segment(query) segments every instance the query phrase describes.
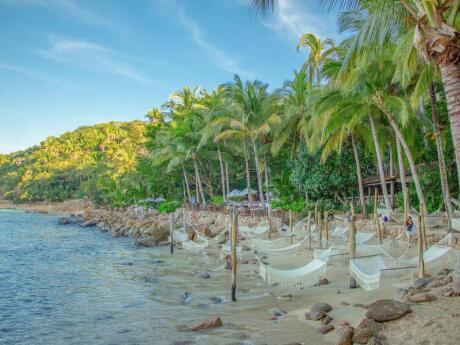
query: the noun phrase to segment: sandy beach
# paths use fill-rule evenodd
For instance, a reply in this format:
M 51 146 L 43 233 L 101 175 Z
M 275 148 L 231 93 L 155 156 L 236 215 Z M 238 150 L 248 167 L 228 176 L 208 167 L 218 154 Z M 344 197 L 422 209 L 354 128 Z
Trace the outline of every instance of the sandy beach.
M 258 262 L 250 251 L 243 251 L 243 257 L 238 266 L 237 277 L 237 303 L 225 303 L 222 309 L 209 311 L 209 319 L 219 316 L 223 322 L 223 327 L 204 331 L 222 335 L 225 340 L 229 334 L 241 333 L 239 344 L 247 344 L 249 340 L 254 344 L 352 344 L 341 340 L 345 323 L 356 329 L 365 317 L 367 304 L 383 299 L 400 300 L 406 290 L 394 286 L 391 279 L 382 282 L 379 290 L 367 292 L 360 288 L 349 289 L 348 259 L 329 262 L 327 269 L 327 284 L 308 288 L 285 288 L 265 284 L 258 274 Z M 368 344 L 440 345 L 457 344 L 460 338 L 460 331 L 458 327 L 460 298 L 447 297 L 446 291 L 452 285 L 451 278 L 440 286 L 431 288 L 420 288 L 418 292 L 433 295 L 433 301 L 418 303 L 408 303 L 412 312 L 396 320 L 382 323 L 382 328 L 374 342 L 353 342 Z M 139 239 L 157 233 L 162 233 L 155 237 L 159 245 L 164 240 L 168 229 L 167 217 L 157 215 L 157 229 L 145 229 L 147 219 L 152 215 L 136 212 L 143 229 L 124 231 L 124 226 L 115 227 L 114 222 L 120 222 L 120 217 L 114 217 L 115 212 L 125 217 L 128 211 L 97 210 L 87 201 L 71 201 L 61 204 L 33 204 L 23 205 L 1 204 L 2 208 L 15 208 L 37 212 L 60 213 L 79 217 L 83 226 L 97 225 L 100 230 L 107 231 L 115 236 L 131 236 Z M 212 294 L 230 299 L 230 271 L 224 267 L 225 263 L 217 246 L 209 246 L 204 253 L 187 252 L 178 245 L 176 249 L 178 258 L 191 257 L 198 261 L 195 276 L 206 271 L 211 278 L 205 279 L 196 278 L 196 283 L 190 283 L 190 292 L 195 296 Z M 199 231 L 211 235 L 225 230 L 228 215 L 205 212 L 197 217 L 186 211 L 188 221 Z M 264 258 L 268 263 L 280 269 L 298 267 L 312 260 L 314 253 L 306 248 L 295 253 Z M 319 331 L 322 321 L 306 320 L 310 306 L 318 302 L 328 303 L 332 309 L 327 314 L 334 329 L 323 335 Z M 457 247 L 444 257 L 426 266 L 427 272 L 433 279 L 444 269 L 452 269 L 459 251 Z M 179 338 L 191 339 L 190 345 L 196 342 L 198 332 L 181 331 Z M 240 217 L 240 225 L 255 225 L 260 219 Z M 192 313 L 190 323 L 202 322 L 205 318 L 194 319 Z M 406 273 L 405 282 L 411 284 L 412 277 Z M 125 225 L 138 226 L 133 221 L 125 220 Z M 181 339 L 177 344 L 189 344 Z M 436 229 L 431 229 L 431 233 L 436 233 Z

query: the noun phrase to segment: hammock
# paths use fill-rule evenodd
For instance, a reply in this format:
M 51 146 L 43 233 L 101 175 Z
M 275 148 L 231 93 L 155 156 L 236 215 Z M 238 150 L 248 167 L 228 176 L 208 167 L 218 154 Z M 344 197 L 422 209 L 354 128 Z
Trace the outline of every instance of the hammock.
M 320 249 L 318 248 L 314 249 L 314 259 L 319 259 L 326 262 L 327 263 L 331 258 L 332 257 L 338 257 L 340 254 L 339 249 L 331 246 L 332 247 L 330 247 L 326 249 Z
M 181 242 L 188 241 L 188 234 L 180 228 L 173 231 L 173 240 L 176 242 Z M 169 241 L 171 240 L 169 235 Z
M 411 258 L 398 260 L 380 255 L 357 258 L 350 260 L 350 273 L 364 290 L 369 291 L 375 290 L 379 288 L 380 281 L 382 272 L 391 273 L 400 270 L 412 269 L 417 267 L 419 260 L 418 256 Z M 448 234 L 444 238 L 424 252 L 423 255 L 425 264 L 432 262 L 447 254 L 453 248 L 447 245 L 452 241 L 452 234 Z
M 231 243 L 226 243 L 222 245 L 221 250 L 220 257 L 223 258 L 226 256 L 231 254 L 232 252 L 232 247 Z M 240 260 L 241 260 L 242 256 L 242 247 L 238 244 L 236 248 L 237 255 L 237 259 Z
M 452 223 L 452 227 L 456 230 L 460 231 L 460 218 L 453 218 L 451 219 Z
M 259 236 L 265 233 L 269 230 L 269 226 L 263 225 L 258 225 L 257 227 L 251 228 L 247 226 L 239 226 L 239 229 L 238 227 L 239 232 L 244 233 L 248 235 L 255 235 Z
M 299 268 L 286 270 L 278 269 L 272 267 L 259 261 L 259 274 L 267 284 L 280 284 L 280 286 L 284 288 L 301 287 L 309 287 L 318 284 L 320 280 L 326 277 L 327 263 L 318 259 L 314 259 L 314 260 Z
M 199 244 L 193 241 L 189 240 L 190 241 L 186 241 L 182 242 L 182 248 L 188 250 L 192 251 L 197 252 L 203 251 L 206 247 L 206 243 L 203 243 Z
M 272 240 L 254 239 L 250 240 L 250 244 L 252 248 L 258 250 L 262 251 L 266 251 L 272 249 L 276 249 L 284 247 L 290 244 L 290 239 L 286 237 L 282 237 L 284 238 L 280 238 Z
M 331 237 L 342 237 L 348 232 L 349 228 L 350 227 L 335 227 L 335 228 L 330 234 Z
M 272 248 L 264 250 L 260 250 L 264 253 L 267 254 L 277 255 L 278 254 L 284 254 L 288 252 L 300 249 L 302 246 L 308 239 L 308 237 L 305 237 L 305 238 L 298 242 L 294 244 L 289 245 L 285 247 L 277 248 Z

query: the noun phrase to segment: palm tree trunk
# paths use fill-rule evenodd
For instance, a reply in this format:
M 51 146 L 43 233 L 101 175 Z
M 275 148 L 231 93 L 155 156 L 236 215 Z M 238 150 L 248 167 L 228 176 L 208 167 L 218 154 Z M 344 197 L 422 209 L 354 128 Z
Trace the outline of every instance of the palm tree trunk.
M 375 121 L 373 116 L 372 113 L 369 117 L 376 152 L 377 158 L 378 167 L 380 179 L 382 191 L 386 208 L 391 208 L 391 204 L 389 199 L 387 187 L 385 179 L 383 164 L 378 137 L 377 129 L 375 123 Z
M 200 193 L 202 205 L 206 208 L 207 206 L 206 199 L 204 193 L 200 176 L 198 167 L 197 160 L 195 159 L 193 160 L 194 164 L 195 172 L 197 180 L 199 193 Z
M 255 162 L 256 172 L 258 185 L 260 201 L 262 205 L 262 208 L 265 212 L 265 200 L 263 190 L 262 178 L 260 172 L 259 158 L 258 157 L 257 148 L 255 138 L 251 138 L 253 147 Z
M 189 184 L 187 176 L 184 165 L 182 163 L 182 169 L 185 183 L 186 187 L 187 194 L 188 198 L 188 201 L 191 205 L 191 193 Z
M 431 83 L 429 91 L 431 104 L 432 108 L 432 115 L 436 145 L 438 157 L 438 163 L 439 167 L 441 184 L 447 216 L 449 229 L 452 229 L 452 220 L 453 211 L 447 177 L 445 161 L 442 141 L 439 123 L 438 110 L 436 101 L 436 97 L 433 83 Z
M 455 151 L 455 155 L 459 185 L 460 187 L 460 71 L 457 65 L 452 63 L 450 64 L 443 64 L 439 65 L 446 95 L 452 138 Z
M 393 177 L 394 175 L 394 165 L 393 148 L 391 144 L 390 143 L 389 149 L 390 147 L 389 155 L 390 153 L 390 176 Z M 395 205 L 394 199 L 395 189 L 394 180 L 392 180 L 390 184 L 390 199 L 392 208 L 394 211 Z
M 252 204 L 252 198 L 251 187 L 250 178 L 249 163 L 248 158 L 247 145 L 246 138 L 244 138 L 244 156 L 245 162 L 246 178 L 247 188 L 249 205 L 251 206 Z
M 364 195 L 363 184 L 361 172 L 360 162 L 358 153 L 354 136 L 354 133 L 351 133 L 351 138 L 354 155 L 355 161 L 356 171 L 358 182 L 360 200 L 362 211 L 361 210 L 363 220 L 366 216 L 366 209 Z
M 221 151 L 220 150 L 220 146 L 217 142 L 218 156 L 220 166 L 221 176 L 221 180 L 222 192 L 224 203 L 226 200 L 226 195 L 225 180 L 225 176 L 224 165 L 222 159 Z
M 226 187 L 228 193 L 230 189 L 229 176 L 228 164 L 227 161 L 224 161 L 225 169 L 226 183 Z
M 394 117 L 390 112 L 386 111 L 385 113 L 396 135 L 400 142 L 408 160 L 415 186 L 419 201 L 420 204 L 426 205 L 425 199 L 423 193 L 414 160 L 409 147 L 402 134 L 396 121 Z
M 265 181 L 267 196 L 267 204 L 270 204 L 269 186 L 269 179 L 268 162 L 268 156 L 266 152 L 264 153 L 265 167 L 264 171 L 265 173 Z
M 399 172 L 401 184 L 401 188 L 403 193 L 404 207 L 404 213 L 405 217 L 407 217 L 409 210 L 409 206 L 406 202 L 406 200 L 408 204 L 409 201 L 408 190 L 406 181 L 404 163 L 402 151 L 401 146 L 401 144 L 398 138 L 396 138 L 397 153 L 398 159 Z
M 196 173 L 195 174 L 195 186 L 196 198 L 197 204 L 200 204 L 201 203 L 200 198 L 199 186 L 198 179 Z

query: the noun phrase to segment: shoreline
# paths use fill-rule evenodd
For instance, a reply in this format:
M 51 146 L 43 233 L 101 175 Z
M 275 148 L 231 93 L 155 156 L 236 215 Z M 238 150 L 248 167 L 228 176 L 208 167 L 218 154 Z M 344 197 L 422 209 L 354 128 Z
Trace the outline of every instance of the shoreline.
M 340 263 L 332 263 L 328 269 L 328 285 L 303 289 L 286 289 L 264 284 L 253 278 L 257 265 L 251 258 L 247 263 L 239 265 L 239 275 L 249 293 L 239 292 L 245 304 L 255 310 L 245 316 L 237 317 L 233 320 L 223 320 L 225 328 L 227 322 L 240 323 L 242 317 L 246 326 L 254 331 L 254 344 L 277 344 L 274 339 L 285 339 L 287 344 L 310 344 L 313 339 L 315 344 L 335 345 L 351 345 L 353 342 L 340 342 L 348 326 L 340 325 L 346 321 L 359 335 L 360 323 L 366 317 L 364 306 L 381 299 L 401 299 L 405 301 L 411 293 L 434 295 L 434 300 L 419 303 L 409 302 L 412 312 L 397 320 L 381 323 L 383 329 L 378 333 L 383 342 L 374 339 L 372 344 L 405 345 L 433 344 L 454 345 L 460 340 L 460 332 L 455 325 L 460 316 L 456 311 L 460 306 L 460 298 L 445 296 L 446 287 L 451 287 L 451 282 L 432 288 L 421 287 L 403 295 L 401 291 L 391 286 L 386 286 L 377 291 L 366 292 L 359 288 L 355 289 L 348 289 L 348 266 Z M 16 205 L 0 202 L 0 208 L 16 209 L 30 212 L 63 214 L 61 225 L 78 224 L 84 227 L 95 227 L 116 237 L 121 236 L 133 237 L 140 246 L 155 246 L 166 243 L 169 232 L 169 215 L 160 215 L 153 211 L 141 212 L 135 209 L 119 210 L 96 209 L 90 202 L 79 200 L 60 203 L 45 203 Z M 225 229 L 228 216 L 211 212 L 200 212 L 193 227 L 204 234 L 211 236 Z M 334 326 L 334 330 L 324 335 L 320 334 L 321 321 L 306 320 L 305 315 L 314 302 L 326 302 L 332 306 L 332 311 L 326 314 L 333 319 L 328 323 Z M 431 266 L 427 271 L 434 277 L 439 277 L 443 270 L 452 268 L 459 248 L 450 252 L 449 257 Z M 294 261 L 284 255 L 276 258 L 276 262 L 281 266 L 289 267 L 310 257 L 310 253 L 300 253 Z M 258 223 L 259 217 L 240 217 L 240 223 L 251 226 Z M 273 317 L 267 310 L 274 308 L 288 312 L 280 317 Z M 185 211 L 187 221 L 192 220 L 192 213 Z M 218 259 L 217 253 L 211 251 L 210 257 Z M 353 341 L 354 345 L 370 343 Z M 262 296 L 263 302 L 251 295 Z M 436 343 L 429 340 L 436 337 Z

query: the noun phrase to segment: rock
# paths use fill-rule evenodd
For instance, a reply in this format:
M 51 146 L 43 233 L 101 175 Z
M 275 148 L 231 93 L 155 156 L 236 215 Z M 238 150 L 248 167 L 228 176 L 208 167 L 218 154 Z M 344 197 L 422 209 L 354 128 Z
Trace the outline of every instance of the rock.
M 232 270 L 232 266 L 231 261 L 226 261 L 225 268 L 227 270 Z
M 285 301 L 289 301 L 289 302 L 293 300 L 293 295 L 291 294 L 285 294 L 287 295 L 282 295 L 277 297 L 277 300 Z
M 319 302 L 314 304 L 310 307 L 310 312 L 316 312 L 321 311 L 325 313 L 331 312 L 332 308 L 329 304 L 321 302 Z
M 269 314 L 273 315 L 274 316 L 279 317 L 283 316 L 287 314 L 287 312 L 279 309 L 277 308 L 272 308 L 269 310 Z
M 412 295 L 409 300 L 411 301 L 409 302 L 416 303 L 429 302 L 435 300 L 436 298 L 433 294 L 425 293 L 417 293 L 419 294 Z
M 383 322 L 398 319 L 407 314 L 411 312 L 409 305 L 393 300 L 387 299 L 383 299 L 372 303 L 369 305 L 367 307 L 366 317 L 372 319 L 379 322 Z
M 420 289 L 418 288 L 423 288 L 425 287 L 433 281 L 433 278 L 419 278 L 415 281 L 414 286 L 415 288 Z
M 89 227 L 96 226 L 98 222 L 96 221 L 98 220 L 93 219 L 89 219 L 85 221 L 80 225 L 83 227 Z
M 214 296 L 209 299 L 215 304 L 222 304 L 226 303 L 226 299 L 223 297 L 218 296 Z
M 367 343 L 372 336 L 373 338 L 373 332 L 371 328 L 362 328 L 360 329 L 356 329 L 353 335 L 352 339 L 354 343 L 363 344 L 367 344 Z
M 351 304 L 345 301 L 342 301 L 340 304 L 344 306 L 347 306 Z
M 158 241 L 151 237 L 139 237 L 136 242 L 138 246 L 149 247 L 154 247 L 158 245 Z
M 332 320 L 333 319 L 329 316 L 327 315 L 321 319 L 321 324 L 324 325 L 328 325 Z
M 59 219 L 58 222 L 59 225 L 67 225 L 73 223 L 71 219 L 72 218 L 67 217 L 63 217 Z
M 325 285 L 329 284 L 329 282 L 327 278 L 321 278 L 319 281 L 319 282 L 314 285 L 315 287 L 323 285 Z
M 443 277 L 442 279 L 437 279 L 428 284 L 426 287 L 431 289 L 447 285 L 447 278 Z
M 198 274 L 198 278 L 207 279 L 211 277 L 209 273 L 207 272 L 201 272 Z
M 339 339 L 337 343 L 337 345 L 352 345 L 353 332 L 353 328 L 349 326 L 343 326 L 345 327 L 340 327 L 338 330 L 339 335 Z
M 328 325 L 321 325 L 318 329 L 318 330 L 321 334 L 325 334 L 329 332 L 334 329 L 334 326 L 330 324 L 326 324 Z
M 309 320 L 317 321 L 323 319 L 323 318 L 328 315 L 324 312 L 322 311 L 311 311 L 307 313 L 306 314 L 306 319 Z
M 191 326 L 190 329 L 192 331 L 197 331 L 210 329 L 217 328 L 222 326 L 222 321 L 219 316 L 215 318 L 212 318 L 214 319 L 204 321 Z
M 372 330 L 373 335 L 379 335 L 380 333 L 383 329 L 384 328 L 382 324 L 373 320 L 374 319 L 370 319 L 364 318 L 357 327 L 356 330 L 357 331 L 359 330 L 368 328 Z
M 192 294 L 189 292 L 185 292 L 182 297 L 183 302 L 188 304 L 191 303 L 192 299 Z
M 382 339 L 381 341 L 380 339 L 376 337 L 371 337 L 373 338 L 370 338 L 366 345 L 383 345 Z
M 337 320 L 336 322 L 337 326 L 347 326 L 349 325 L 348 321 L 344 320 Z

